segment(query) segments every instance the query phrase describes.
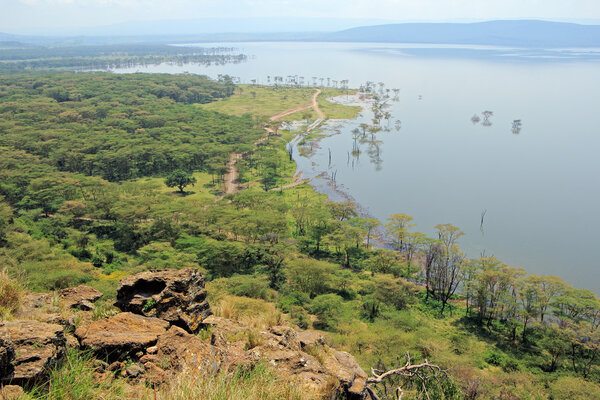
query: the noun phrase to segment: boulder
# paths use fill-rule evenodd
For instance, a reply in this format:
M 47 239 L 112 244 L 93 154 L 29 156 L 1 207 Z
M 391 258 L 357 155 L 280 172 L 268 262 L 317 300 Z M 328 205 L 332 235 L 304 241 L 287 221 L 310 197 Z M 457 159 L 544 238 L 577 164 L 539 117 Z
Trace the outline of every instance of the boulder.
M 172 326 L 167 333 L 160 336 L 156 345 L 157 351 L 153 357 L 168 364 L 170 369 L 180 369 L 186 366 L 192 368 L 199 368 L 203 369 L 207 367 L 215 368 L 219 366 L 223 363 L 227 364 L 231 364 L 243 357 L 243 352 L 238 352 L 236 357 L 232 357 L 227 347 L 220 347 L 214 346 L 204 341 L 197 336 L 188 333 L 184 330 L 176 326 Z
M 146 348 L 155 345 L 159 336 L 167 331 L 169 323 L 160 319 L 141 316 L 133 313 L 126 312 L 98 321 L 91 321 L 83 324 L 75 330 L 75 335 L 83 347 L 93 349 L 98 355 L 112 359 L 118 359 L 128 355 L 134 354 Z
M 195 333 L 202 327 L 202 323 L 205 318 L 212 314 L 206 298 L 206 291 L 204 287 L 204 276 L 195 269 L 189 268 L 180 270 L 166 270 L 155 272 L 144 272 L 124 278 L 120 282 L 117 292 L 117 300 L 115 305 L 122 310 L 150 317 L 160 318 L 182 328 L 191 333 Z
M 24 394 L 24 390 L 21 386 L 13 385 L 6 385 L 0 388 L 0 400 L 16 400 L 23 399 Z
M 325 340 L 322 334 L 316 331 L 310 330 L 305 330 L 297 332 L 297 336 L 301 346 L 303 350 L 311 346 L 322 346 L 326 344 Z
M 37 381 L 47 376 L 48 371 L 64 356 L 66 342 L 62 326 L 35 321 L 12 321 L 0 323 L 0 339 L 9 343 L 14 349 L 15 358 L 12 362 L 13 370 L 1 380 L 19 384 L 23 384 Z
M 102 297 L 102 293 L 96 289 L 85 285 L 81 285 L 76 287 L 63 289 L 58 292 L 59 298 L 64 305 L 69 308 L 77 308 L 86 311 L 92 310 L 94 307 L 93 303 Z
M 365 389 L 367 377 L 366 373 L 362 370 L 353 356 L 346 352 L 333 351 L 333 354 L 323 360 L 323 365 L 340 383 L 338 390 L 345 395 L 347 399 L 363 399 L 365 394 Z

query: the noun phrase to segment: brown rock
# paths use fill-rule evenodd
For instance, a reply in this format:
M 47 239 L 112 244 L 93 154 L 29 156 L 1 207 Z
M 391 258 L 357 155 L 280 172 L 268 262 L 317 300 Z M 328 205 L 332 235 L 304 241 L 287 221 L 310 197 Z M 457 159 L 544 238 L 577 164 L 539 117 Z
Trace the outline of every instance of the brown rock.
M 106 371 L 115 372 L 120 371 L 125 369 L 125 365 L 123 362 L 119 361 L 116 361 L 112 363 L 106 368 L 108 370 Z
M 133 364 L 126 368 L 126 373 L 129 378 L 136 378 L 144 374 L 144 369 L 138 365 L 137 364 Z
M 278 344 L 286 348 L 298 350 L 300 349 L 300 343 L 297 332 L 293 329 L 289 327 L 283 326 L 276 326 L 269 328 L 269 332 L 275 335 L 278 340 Z
M 150 317 L 155 317 L 163 319 L 190 332 L 196 332 L 201 328 L 203 320 L 211 314 L 210 308 L 206 299 L 206 291 L 204 287 L 204 276 L 195 269 L 188 268 L 180 270 L 166 270 L 155 272 L 144 272 L 131 276 L 122 279 L 117 292 L 117 300 L 115 305 L 123 311 L 127 311 Z
M 155 318 L 150 318 L 130 313 L 121 313 L 114 316 L 98 321 L 86 322 L 75 331 L 75 335 L 79 340 L 82 346 L 93 349 L 96 353 L 113 359 L 117 359 L 126 355 L 133 354 L 147 347 L 154 345 L 161 334 L 165 333 L 169 325 L 168 322 Z
M 161 384 L 167 381 L 168 375 L 166 371 L 157 366 L 152 362 L 145 362 L 144 366 L 146 370 L 146 374 L 145 377 L 146 381 L 152 384 Z
M 81 285 L 76 287 L 63 289 L 58 292 L 61 301 L 67 308 L 78 308 L 87 311 L 92 310 L 94 307 L 93 303 L 102 297 L 102 293 L 96 289 L 85 285 Z
M 24 394 L 23 388 L 21 386 L 13 385 L 6 385 L 0 388 L 0 400 L 17 400 L 21 398 Z
M 15 357 L 12 363 L 14 370 L 2 380 L 20 384 L 38 380 L 46 376 L 49 369 L 55 365 L 64 354 L 66 341 L 63 332 L 63 327 L 56 324 L 51 324 L 35 321 L 12 321 L 0 323 L 0 338 L 11 344 L 14 349 Z
M 158 356 L 153 354 L 147 354 L 140 357 L 139 362 L 143 364 L 144 364 L 148 362 L 152 362 L 155 363 L 160 361 L 158 360 L 160 360 Z
M 168 361 L 170 366 L 178 369 L 183 367 L 184 365 L 194 367 L 204 365 L 213 361 L 219 363 L 223 357 L 223 351 L 220 349 L 205 342 L 197 336 L 190 334 L 178 327 L 172 326 L 167 333 L 160 336 L 156 345 L 158 350 L 155 356 L 159 360 Z
M 78 349 L 80 346 L 79 341 L 73 335 L 69 334 L 65 334 L 67 348 L 76 349 Z
M 301 346 L 303 350 L 308 346 L 322 346 L 326 344 L 325 340 L 322 334 L 316 331 L 307 330 L 297 332 L 297 336 Z
M 345 352 L 333 351 L 333 353 L 322 362 L 327 369 L 327 370 L 340 381 L 340 386 L 339 390 L 345 394 L 348 399 L 364 399 L 365 388 L 367 377 L 366 373 L 362 370 L 352 355 Z
M 260 338 L 252 349 L 244 351 L 246 347 L 243 340 L 230 343 L 225 338 L 244 338 L 246 333 L 254 329 L 238 321 L 234 321 L 215 316 L 211 316 L 203 322 L 212 326 L 212 333 L 211 344 L 230 358 L 232 365 L 249 364 L 264 359 L 278 370 L 283 372 L 288 376 L 294 377 L 307 391 L 320 393 L 331 390 L 331 381 L 339 382 L 336 390 L 341 398 L 358 399 L 364 399 L 364 390 L 367 376 L 350 354 L 333 350 L 326 345 L 322 334 L 316 331 L 298 331 L 286 326 L 274 326 L 265 331 L 260 331 L 256 333 Z

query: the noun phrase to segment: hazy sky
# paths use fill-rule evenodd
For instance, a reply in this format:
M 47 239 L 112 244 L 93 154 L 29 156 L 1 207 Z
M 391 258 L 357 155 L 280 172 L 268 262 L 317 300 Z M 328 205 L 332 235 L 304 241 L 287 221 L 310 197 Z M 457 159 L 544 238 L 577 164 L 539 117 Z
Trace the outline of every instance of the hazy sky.
M 0 32 L 21 33 L 51 29 L 61 30 L 88 26 L 100 26 L 138 20 L 190 19 L 213 17 L 262 17 L 267 16 L 345 18 L 371 18 L 400 21 L 433 21 L 501 19 L 522 18 L 577 20 L 600 20 L 600 0 L 0 0 Z

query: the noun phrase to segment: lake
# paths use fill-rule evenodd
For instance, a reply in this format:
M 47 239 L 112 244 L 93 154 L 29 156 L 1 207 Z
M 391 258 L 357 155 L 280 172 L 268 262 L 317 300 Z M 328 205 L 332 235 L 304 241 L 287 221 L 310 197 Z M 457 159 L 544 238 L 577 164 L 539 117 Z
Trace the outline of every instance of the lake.
M 267 83 L 267 77 L 297 75 L 312 83 L 312 76 L 349 81 L 349 87 L 357 87 L 367 81 L 384 82 L 387 89 L 400 88 L 398 101 L 389 102 L 390 131 L 377 133 L 378 156 L 369 156 L 367 144 L 363 144 L 358 160 L 347 155 L 353 148 L 352 130 L 362 122 L 370 123 L 371 113 L 368 109 L 362 116 L 339 127 L 339 132 L 321 140 L 310 159 L 297 158 L 299 167 L 317 189 L 337 197 L 325 180 L 317 176 L 335 174 L 337 188 L 347 193 L 371 215 L 384 222 L 391 213 L 405 213 L 413 216 L 419 231 L 433 235 L 435 224 L 452 223 L 467 233 L 459 242 L 468 256 L 493 255 L 509 265 L 540 275 L 557 275 L 576 286 L 600 292 L 599 262 L 595 250 L 600 227 L 600 155 L 600 90 L 600 53 L 598 49 L 528 50 L 487 47 L 412 45 L 365 43 L 277 43 L 199 44 L 206 47 L 221 46 L 236 47 L 250 57 L 247 63 L 218 66 L 160 65 L 122 69 L 115 72 L 187 72 L 210 75 L 227 74 L 240 77 L 242 82 Z M 487 124 L 472 121 L 473 116 L 487 110 L 494 112 Z M 513 132 L 514 120 L 521 120 L 521 130 Z M 395 128 L 395 120 L 401 121 L 400 130 Z

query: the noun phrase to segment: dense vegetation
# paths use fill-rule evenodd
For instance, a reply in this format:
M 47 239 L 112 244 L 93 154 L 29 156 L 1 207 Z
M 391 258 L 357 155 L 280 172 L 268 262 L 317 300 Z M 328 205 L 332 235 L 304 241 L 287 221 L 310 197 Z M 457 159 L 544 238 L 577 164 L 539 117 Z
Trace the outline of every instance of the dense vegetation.
M 119 277 L 147 269 L 195 267 L 206 272 L 211 305 L 216 313 L 233 318 L 266 318 L 276 312 L 300 327 L 326 330 L 333 345 L 352 353 L 366 370 L 404 365 L 407 351 L 415 361 L 427 359 L 448 370 L 448 379 L 426 382 L 432 399 L 600 399 L 599 337 L 600 303 L 594 293 L 569 286 L 556 277 L 529 276 L 492 258 L 466 260 L 458 245 L 462 232 L 452 225 L 438 225 L 435 239 L 411 231 L 410 216 L 395 213 L 386 226 L 393 239 L 389 250 L 373 247 L 379 221 L 361 217 L 350 203 L 331 203 L 305 185 L 279 191 L 269 190 L 290 181 L 295 169 L 280 135 L 290 137 L 283 129 L 257 142 L 263 132 L 256 116 L 227 116 L 187 103 L 202 103 L 222 99 L 223 108 L 241 94 L 232 84 L 214 82 L 202 77 L 153 75 L 55 74 L 0 77 L 0 263 L 11 277 L 1 275 L 0 293 L 12 293 L 0 307 L 7 319 L 19 303 L 15 279 L 31 290 L 48 291 L 87 282 L 105 292 L 105 303 L 96 310 L 97 318 L 112 312 L 111 302 Z M 231 152 L 245 153 L 239 167 L 244 191 L 223 197 L 221 177 Z M 182 192 L 165 187 L 165 176 L 177 169 L 196 184 Z M 420 398 L 420 383 L 401 380 L 406 398 Z M 393 398 L 393 386 L 378 386 L 381 398 Z M 276 89 L 257 92 L 266 96 L 281 96 Z

